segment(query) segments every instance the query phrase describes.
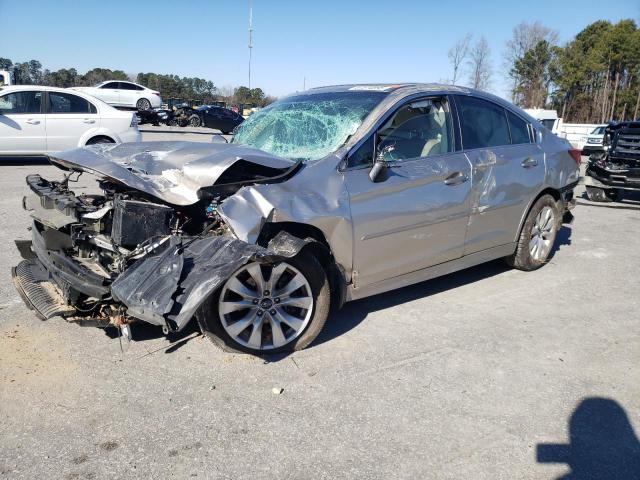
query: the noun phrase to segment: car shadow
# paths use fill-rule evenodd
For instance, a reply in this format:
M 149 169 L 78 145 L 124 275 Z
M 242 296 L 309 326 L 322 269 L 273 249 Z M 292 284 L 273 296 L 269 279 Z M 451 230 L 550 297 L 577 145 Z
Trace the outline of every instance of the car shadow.
M 544 464 L 549 463 L 567 464 L 571 470 L 557 479 L 559 480 L 616 479 L 640 479 L 640 443 L 625 411 L 619 403 L 611 399 L 599 397 L 590 397 L 583 400 L 574 411 L 569 420 L 569 444 L 557 444 L 541 443 L 537 445 L 537 461 Z
M 308 348 L 312 348 L 341 336 L 358 326 L 370 313 L 390 308 L 419 299 L 484 280 L 503 273 L 511 269 L 501 258 L 493 261 L 410 286 L 347 303 L 340 310 L 332 312 L 320 334 Z M 171 343 L 158 348 L 155 352 L 164 350 L 164 353 L 171 353 L 177 350 L 193 339 L 201 335 L 197 322 L 193 318 L 182 331 L 168 334 L 166 338 Z M 137 322 L 131 325 L 132 340 L 142 342 L 165 337 L 160 327 L 143 322 Z M 555 245 L 550 255 L 551 260 L 561 245 L 570 245 L 572 229 L 564 224 L 557 234 Z M 259 355 L 267 363 L 274 363 L 287 358 L 291 353 Z M 113 327 L 107 327 L 104 332 L 109 338 L 116 339 L 120 336 L 119 330 Z

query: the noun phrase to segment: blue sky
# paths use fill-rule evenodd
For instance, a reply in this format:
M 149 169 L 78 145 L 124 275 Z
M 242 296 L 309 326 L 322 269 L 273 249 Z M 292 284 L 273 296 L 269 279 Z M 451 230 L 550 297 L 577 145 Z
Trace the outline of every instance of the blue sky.
M 616 0 L 612 3 L 587 0 L 573 2 L 537 0 L 526 7 L 524 2 L 508 1 L 455 1 L 442 2 L 409 0 L 379 1 L 320 0 L 316 1 L 253 0 L 254 42 L 252 69 L 252 86 L 259 86 L 269 94 L 280 95 L 302 89 L 305 76 L 307 87 L 341 83 L 367 82 L 437 81 L 451 77 L 446 50 L 468 32 L 478 37 L 484 35 L 491 46 L 494 69 L 492 91 L 500 95 L 507 94 L 501 62 L 503 47 L 514 26 L 521 22 L 538 20 L 559 32 L 561 43 L 566 42 L 589 23 L 599 19 L 614 21 L 630 17 L 640 23 L 640 0 Z M 214 81 L 217 86 L 247 84 L 248 56 L 248 0 L 138 1 L 60 0 L 56 1 L 0 0 L 0 55 L 19 62 L 37 58 L 48 69 L 75 67 L 82 73 L 93 67 L 118 68 L 134 75 L 141 71 L 203 77 Z

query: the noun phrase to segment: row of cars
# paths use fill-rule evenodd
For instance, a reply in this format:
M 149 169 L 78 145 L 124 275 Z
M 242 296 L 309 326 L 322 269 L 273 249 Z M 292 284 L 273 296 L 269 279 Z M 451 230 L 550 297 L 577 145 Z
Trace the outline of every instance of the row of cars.
M 160 108 L 162 101 L 160 93 L 130 82 L 113 81 L 100 83 L 95 87 L 82 87 L 66 89 L 52 87 L 20 85 L 16 86 L 0 87 L 0 155 L 21 156 L 39 155 L 99 143 L 119 143 L 140 141 L 139 123 L 148 123 L 187 126 L 202 126 L 220 130 L 226 134 L 232 132 L 244 119 L 241 115 L 228 109 L 213 105 L 207 105 L 195 108 L 184 105 L 172 110 Z

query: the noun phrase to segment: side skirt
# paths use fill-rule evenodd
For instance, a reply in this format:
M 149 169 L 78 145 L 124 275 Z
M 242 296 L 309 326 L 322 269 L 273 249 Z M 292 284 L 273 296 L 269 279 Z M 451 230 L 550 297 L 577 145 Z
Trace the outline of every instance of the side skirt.
M 355 288 L 351 284 L 347 290 L 347 301 L 355 300 L 382 293 L 407 286 L 438 277 L 474 266 L 496 259 L 511 255 L 515 250 L 516 244 L 515 242 L 487 249 L 464 256 L 458 259 L 453 260 L 399 276 L 380 282 Z

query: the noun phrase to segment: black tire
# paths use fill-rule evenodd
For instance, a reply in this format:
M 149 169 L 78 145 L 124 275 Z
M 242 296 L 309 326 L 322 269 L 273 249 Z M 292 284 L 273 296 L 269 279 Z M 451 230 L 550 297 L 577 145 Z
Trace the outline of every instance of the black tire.
M 151 104 L 149 100 L 145 98 L 142 98 L 137 101 L 136 106 L 138 110 L 150 110 L 151 108 Z
M 197 321 L 203 334 L 216 345 L 228 352 L 240 352 L 258 355 L 264 355 L 301 350 L 308 346 L 318 335 L 324 326 L 330 310 L 330 288 L 326 273 L 315 257 L 304 252 L 285 261 L 300 271 L 311 287 L 311 293 L 314 303 L 311 317 L 305 328 L 299 336 L 281 347 L 264 350 L 253 349 L 239 343 L 230 336 L 222 325 L 218 310 L 218 304 L 223 286 L 212 294 L 196 312 Z
M 546 263 L 549 256 L 553 250 L 557 233 L 561 225 L 562 219 L 556 201 L 551 195 L 545 194 L 538 199 L 531 208 L 527 216 L 519 236 L 515 253 L 506 258 L 507 263 L 514 268 L 525 271 L 530 271 L 538 269 Z M 532 255 L 530 249 L 530 244 L 534 235 L 533 231 L 536 220 L 541 211 L 547 207 L 551 208 L 553 213 L 552 230 L 548 238 L 551 242 L 551 246 L 547 253 L 541 258 L 535 259 Z
M 201 125 L 201 118 L 196 114 L 195 114 L 190 117 L 189 118 L 188 122 L 189 126 L 194 127 L 200 127 Z
M 612 191 L 603 188 L 587 186 L 586 189 L 587 198 L 594 202 L 611 202 L 615 197 L 615 193 L 611 193 Z
M 108 137 L 104 136 L 100 136 L 98 137 L 94 137 L 89 140 L 86 144 L 86 145 L 105 144 L 112 144 L 116 142 L 112 139 Z

